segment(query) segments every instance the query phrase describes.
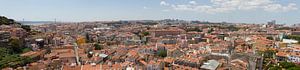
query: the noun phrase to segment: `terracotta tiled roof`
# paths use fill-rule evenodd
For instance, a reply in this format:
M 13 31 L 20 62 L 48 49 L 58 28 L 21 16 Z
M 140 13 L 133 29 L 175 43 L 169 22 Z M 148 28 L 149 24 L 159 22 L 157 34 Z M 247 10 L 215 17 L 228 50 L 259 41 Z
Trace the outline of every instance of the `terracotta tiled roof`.
M 164 61 L 166 62 L 171 63 L 175 60 L 172 58 L 165 58 Z
M 278 56 L 285 57 L 287 57 L 287 53 L 283 52 L 279 52 L 275 54 Z

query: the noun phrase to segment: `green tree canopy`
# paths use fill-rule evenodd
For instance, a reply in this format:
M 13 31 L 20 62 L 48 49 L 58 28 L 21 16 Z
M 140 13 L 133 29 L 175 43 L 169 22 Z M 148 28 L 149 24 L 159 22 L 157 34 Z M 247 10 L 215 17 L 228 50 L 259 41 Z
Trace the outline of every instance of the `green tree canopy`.
M 298 41 L 299 44 L 300 42 L 300 36 L 298 35 L 289 35 L 286 37 L 285 38 L 289 39 L 293 39 Z
M 11 39 L 9 43 L 10 47 L 8 47 L 16 53 L 21 53 L 22 51 L 23 48 L 24 50 L 23 43 L 20 39 Z
M 237 31 L 241 28 L 239 28 L 235 26 L 231 25 L 227 27 L 230 31 Z
M 162 57 L 166 57 L 167 55 L 167 50 L 159 50 L 157 54 L 158 56 Z
M 28 32 L 32 30 L 31 29 L 29 25 L 22 25 L 21 28 L 22 28 Z
M 22 57 L 18 55 L 20 54 L 12 54 L 8 52 L 12 52 L 10 51 L 9 50 L 4 48 L 0 48 L 0 55 L 1 53 L 0 62 L 0 69 L 7 67 L 11 67 L 15 68 L 21 66 L 23 66 L 33 61 L 32 58 L 28 57 Z
M 283 70 L 278 66 L 273 66 L 275 67 L 270 67 L 269 70 Z
M 8 18 L 4 16 L 0 16 L 0 25 L 8 25 L 17 24 L 21 24 L 12 19 L 8 19 Z
M 148 32 L 143 32 L 142 34 L 143 36 L 147 36 L 151 34 Z
M 267 37 L 266 38 L 270 40 L 274 40 L 273 37 L 269 36 Z
M 4 16 L 0 16 L 0 25 L 13 25 L 14 24 L 21 25 L 21 28 L 25 29 L 27 31 L 31 31 L 31 29 L 29 25 L 22 25 L 21 23 L 14 21 L 16 20 L 10 19 Z
M 295 63 L 290 62 L 280 62 L 280 65 L 284 68 L 288 69 L 289 68 L 297 66 L 294 64 Z
M 95 50 L 99 50 L 103 49 L 103 47 L 97 43 L 98 44 L 94 44 Z
M 23 66 L 33 61 L 32 58 L 28 57 L 21 57 L 19 54 L 23 52 L 30 51 L 30 49 L 28 48 L 22 47 L 24 46 L 23 39 L 21 39 L 11 38 L 9 42 L 6 46 L 0 45 L 0 69 L 7 67 L 11 67 L 15 68 L 21 66 Z M 14 20 L 12 19 L 10 19 L 6 18 L 8 17 L 0 16 L 0 25 L 21 25 L 21 27 L 27 31 L 31 31 L 30 26 L 26 25 L 22 25 Z
M 272 58 L 276 53 L 276 51 L 272 50 L 268 50 L 264 51 L 264 57 L 267 58 Z
M 286 70 L 300 70 L 300 67 L 291 67 Z
M 11 54 L 11 50 L 6 48 L 0 47 L 0 60 L 6 56 L 10 54 Z
M 215 30 L 213 28 L 209 28 L 209 29 L 207 33 L 211 33 Z
M 188 27 L 190 28 L 185 28 L 186 33 L 187 32 L 194 31 L 198 32 L 202 32 L 203 31 L 199 28 L 201 27 Z

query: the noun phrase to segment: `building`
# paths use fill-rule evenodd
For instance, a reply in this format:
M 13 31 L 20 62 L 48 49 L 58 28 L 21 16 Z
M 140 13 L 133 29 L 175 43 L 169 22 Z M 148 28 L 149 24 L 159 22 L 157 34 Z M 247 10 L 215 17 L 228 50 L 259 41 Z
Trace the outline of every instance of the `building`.
M 214 60 L 208 60 L 208 62 L 204 63 L 205 64 L 200 67 L 203 69 L 212 70 L 216 70 L 218 67 L 220 63 L 218 61 Z
M 44 39 L 36 39 L 35 41 L 37 46 L 40 48 L 43 48 L 45 44 L 44 41 Z
M 292 33 L 290 34 L 295 35 L 300 35 L 300 31 L 292 31 Z
M 160 42 L 163 44 L 177 44 L 177 40 L 175 39 L 165 39 Z
M 10 30 L 12 36 L 15 37 L 23 38 L 26 34 L 26 30 L 25 30 L 21 28 L 14 28 Z
M 9 40 L 11 37 L 11 33 L 7 31 L 0 31 L 0 43 L 5 43 L 9 42 Z
M 184 53 L 185 52 L 183 52 L 178 49 L 168 49 L 168 51 L 167 56 L 170 57 L 174 57 L 174 58 L 182 56 Z
M 281 51 L 277 53 L 276 54 L 276 60 L 280 62 L 281 61 L 286 61 L 288 58 L 288 54 L 285 52 Z
M 290 61 L 296 63 L 300 63 L 300 45 L 295 45 L 297 44 L 291 46 L 293 47 L 290 47 L 290 51 L 288 55 L 287 54 L 288 61 Z
M 200 59 L 194 58 L 180 58 L 182 59 L 178 59 L 174 60 L 173 65 L 176 67 L 177 66 L 181 67 L 179 66 L 184 66 L 194 68 L 200 68 L 202 64 L 201 63 L 200 61 L 199 63 Z
M 156 38 L 157 37 L 168 35 L 173 35 L 174 36 L 179 35 L 184 32 L 182 31 L 184 30 L 154 30 L 149 32 L 152 32 L 149 34 L 153 34 Z
M 296 63 L 300 63 L 300 53 L 294 52 L 289 55 L 288 56 L 288 61 L 290 61 Z

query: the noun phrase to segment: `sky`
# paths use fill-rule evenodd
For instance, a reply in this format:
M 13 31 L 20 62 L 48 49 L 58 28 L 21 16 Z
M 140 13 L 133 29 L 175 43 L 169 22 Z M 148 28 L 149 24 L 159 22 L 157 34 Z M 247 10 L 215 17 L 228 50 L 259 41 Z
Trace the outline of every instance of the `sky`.
M 171 19 L 194 20 L 216 22 L 222 22 L 245 23 L 265 23 L 272 20 L 275 20 L 279 23 L 289 24 L 293 24 L 300 23 L 300 0 L 0 0 L 0 15 L 20 21 L 22 20 L 29 21 L 54 21 L 55 18 L 57 21 L 68 22 L 75 21 L 73 22 L 94 21 L 129 20 L 152 20 Z

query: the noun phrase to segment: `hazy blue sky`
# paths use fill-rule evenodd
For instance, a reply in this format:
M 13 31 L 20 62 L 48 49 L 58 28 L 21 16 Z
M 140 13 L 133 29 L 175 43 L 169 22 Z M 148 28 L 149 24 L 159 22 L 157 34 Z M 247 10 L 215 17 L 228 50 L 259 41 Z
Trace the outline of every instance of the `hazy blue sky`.
M 152 20 L 174 18 L 174 19 L 195 20 L 207 21 L 220 22 L 224 21 L 229 22 L 235 22 L 258 23 L 264 23 L 271 20 L 276 20 L 280 23 L 287 23 L 291 24 L 300 23 L 300 0 L 0 0 L 0 15 L 6 16 L 14 19 L 19 20 L 26 19 L 24 20 L 45 21 L 54 20 L 55 18 L 59 21 L 90 21 L 113 20 L 136 20 L 147 19 Z

